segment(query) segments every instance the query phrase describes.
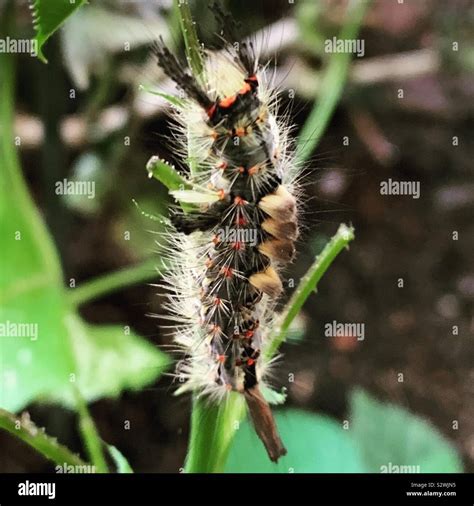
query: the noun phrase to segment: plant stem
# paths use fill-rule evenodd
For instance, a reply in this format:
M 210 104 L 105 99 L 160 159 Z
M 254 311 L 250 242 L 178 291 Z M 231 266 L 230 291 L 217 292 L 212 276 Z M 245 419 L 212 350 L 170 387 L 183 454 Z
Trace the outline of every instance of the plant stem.
M 235 392 L 230 392 L 223 403 L 213 403 L 208 399 L 201 397 L 194 396 L 191 423 L 191 431 L 187 456 L 185 466 L 185 473 L 216 473 L 223 472 L 227 457 L 234 434 L 245 415 L 245 406 L 243 396 Z
M 289 328 L 294 319 L 298 314 L 310 294 L 317 289 L 317 284 L 339 253 L 347 246 L 350 241 L 354 239 L 354 228 L 341 224 L 336 233 L 326 245 L 322 251 L 316 258 L 314 262 L 300 282 L 279 318 L 279 322 L 275 325 L 275 332 L 269 336 L 269 345 L 265 353 L 265 359 L 270 359 L 274 356 L 285 339 Z
M 103 444 L 100 437 L 94 422 L 91 416 L 86 403 L 84 399 L 76 387 L 75 390 L 76 404 L 79 416 L 79 427 L 82 439 L 85 445 L 90 461 L 95 467 L 97 473 L 108 473 L 108 468 L 103 449 Z
M 81 459 L 78 455 L 74 454 L 64 446 L 60 444 L 53 438 L 47 435 L 30 420 L 26 413 L 20 418 L 15 417 L 15 415 L 7 411 L 0 408 L 0 427 L 20 439 L 43 455 L 43 456 L 59 465 L 65 465 L 84 466 L 88 464 Z
M 70 303 L 74 306 L 79 306 L 85 303 L 103 296 L 127 286 L 153 279 L 160 275 L 156 268 L 156 259 L 149 259 L 139 264 L 110 273 L 88 281 L 73 289 L 70 289 L 67 293 Z
M 332 55 L 322 79 L 319 98 L 316 102 L 300 133 L 296 151 L 296 160 L 301 164 L 307 160 L 318 144 L 324 132 L 340 98 L 345 84 L 351 59 L 350 53 L 336 53 Z M 351 0 L 346 12 L 346 20 L 338 36 L 339 40 L 353 39 L 357 37 L 361 23 L 371 0 Z
M 176 9 L 178 8 L 180 25 L 184 40 L 187 59 L 194 76 L 195 76 L 200 82 L 203 76 L 203 70 L 204 68 L 199 40 L 195 28 L 195 22 L 193 21 L 188 1 L 183 2 L 179 0 L 175 0 Z

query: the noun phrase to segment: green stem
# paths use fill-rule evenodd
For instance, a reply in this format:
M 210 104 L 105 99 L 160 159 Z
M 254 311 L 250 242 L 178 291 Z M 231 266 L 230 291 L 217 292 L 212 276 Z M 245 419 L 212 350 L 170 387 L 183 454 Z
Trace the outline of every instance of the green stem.
M 187 456 L 185 466 L 185 473 L 218 473 L 223 472 L 232 439 L 241 422 L 245 415 L 245 407 L 242 395 L 235 392 L 230 392 L 223 403 L 212 403 L 209 399 L 194 396 L 191 423 L 191 431 Z
M 53 438 L 45 434 L 43 430 L 35 426 L 26 414 L 23 414 L 21 418 L 17 418 L 14 414 L 0 408 L 0 427 L 18 438 L 50 460 L 59 465 L 87 466 L 88 464 L 79 457 L 64 446 L 60 444 Z
M 286 337 L 289 327 L 303 306 L 310 294 L 317 289 L 317 284 L 339 253 L 347 246 L 350 241 L 354 239 L 354 228 L 341 224 L 336 233 L 316 258 L 314 262 L 300 282 L 279 318 L 279 322 L 275 325 L 275 332 L 269 335 L 269 345 L 265 353 L 265 358 L 269 359 L 273 357 Z
M 351 59 L 351 53 L 336 53 L 332 55 L 321 82 L 320 95 L 320 100 L 317 100 L 299 135 L 299 140 L 296 152 L 296 160 L 301 164 L 307 160 L 318 144 L 326 128 L 340 98 L 345 84 Z M 370 2 L 369 0 L 351 0 L 346 13 L 346 20 L 338 36 L 338 40 L 353 39 L 357 37 L 359 29 Z
M 194 76 L 195 76 L 200 82 L 203 76 L 203 70 L 204 68 L 200 44 L 195 27 L 195 22 L 193 21 L 188 1 L 175 0 L 175 4 L 178 11 L 181 30 L 185 44 L 186 56 Z
M 98 473 L 106 473 L 109 471 L 106 461 L 102 442 L 94 422 L 91 416 L 85 401 L 78 389 L 75 389 L 76 404 L 79 416 L 79 429 L 90 460 Z
M 142 263 L 107 274 L 86 282 L 75 288 L 69 290 L 67 294 L 70 302 L 73 306 L 78 306 L 85 303 L 121 289 L 126 286 L 132 285 L 156 278 L 160 275 L 156 268 L 156 259 L 149 259 Z

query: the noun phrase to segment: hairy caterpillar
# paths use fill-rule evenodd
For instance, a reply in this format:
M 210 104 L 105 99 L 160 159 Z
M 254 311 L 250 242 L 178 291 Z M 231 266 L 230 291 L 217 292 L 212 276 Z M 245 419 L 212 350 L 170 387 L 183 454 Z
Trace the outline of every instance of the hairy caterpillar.
M 184 93 L 183 105 L 176 110 L 178 150 L 188 159 L 191 150 L 193 168 L 188 171 L 189 186 L 172 193 L 178 201 L 186 203 L 188 212 L 176 210 L 172 216 L 173 228 L 169 236 L 169 261 L 171 268 L 166 276 L 166 284 L 172 290 L 166 305 L 177 325 L 175 341 L 186 354 L 177 373 L 187 380 L 179 391 L 190 390 L 221 400 L 230 390 L 241 392 L 245 397 L 254 426 L 272 461 L 287 453 L 280 438 L 269 406 L 258 385 L 264 383 L 270 361 L 265 355 L 266 334 L 275 311 L 275 303 L 284 288 L 279 274 L 283 265 L 291 261 L 295 253 L 294 243 L 298 235 L 296 200 L 292 193 L 294 165 L 290 151 L 289 129 L 277 113 L 278 99 L 269 79 L 267 68 L 258 63 L 253 44 L 246 41 L 236 43 L 236 23 L 215 4 L 214 12 L 228 42 L 223 52 L 204 52 L 204 78 L 196 76 L 174 56 L 160 39 L 154 49 L 160 66 Z

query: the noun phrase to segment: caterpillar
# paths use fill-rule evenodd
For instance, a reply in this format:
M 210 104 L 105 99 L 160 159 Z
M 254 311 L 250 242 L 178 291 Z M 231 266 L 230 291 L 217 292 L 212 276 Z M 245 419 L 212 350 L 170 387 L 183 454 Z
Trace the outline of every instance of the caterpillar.
M 190 145 L 193 153 L 192 168 L 186 168 L 188 187 L 171 192 L 178 201 L 187 205 L 187 211 L 177 208 L 171 214 L 171 229 L 168 235 L 168 268 L 164 282 L 170 291 L 165 307 L 176 324 L 175 342 L 185 354 L 176 373 L 184 382 L 179 391 L 193 391 L 219 401 L 230 391 L 240 392 L 245 398 L 252 422 L 271 460 L 275 462 L 286 453 L 269 406 L 262 393 L 271 361 L 265 354 L 269 324 L 274 319 L 277 300 L 283 291 L 282 268 L 293 259 L 298 235 L 297 202 L 294 193 L 294 163 L 287 120 L 278 115 L 278 93 L 272 84 L 268 66 L 260 64 L 252 41 L 237 41 L 237 23 L 215 3 L 213 9 L 226 43 L 225 49 L 218 51 L 203 51 L 204 79 L 192 74 L 190 67 L 179 60 L 160 39 L 153 45 L 158 64 L 181 90 L 181 106 L 174 111 L 176 150 L 189 162 Z

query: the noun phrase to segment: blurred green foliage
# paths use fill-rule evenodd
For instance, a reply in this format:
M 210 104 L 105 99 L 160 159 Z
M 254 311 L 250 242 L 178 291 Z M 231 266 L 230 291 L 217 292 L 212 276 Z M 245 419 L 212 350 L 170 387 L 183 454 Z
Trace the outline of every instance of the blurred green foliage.
M 292 409 L 279 411 L 276 415 L 277 424 L 289 453 L 276 464 L 270 462 L 251 425 L 246 421 L 237 431 L 230 451 L 226 472 L 283 473 L 372 472 L 398 472 L 408 466 L 413 472 L 430 473 L 449 473 L 462 472 L 462 464 L 459 456 L 451 444 L 429 423 L 399 407 L 379 402 L 361 390 L 355 390 L 351 397 L 351 411 L 347 430 L 342 427 L 343 423 L 322 415 L 312 414 Z

